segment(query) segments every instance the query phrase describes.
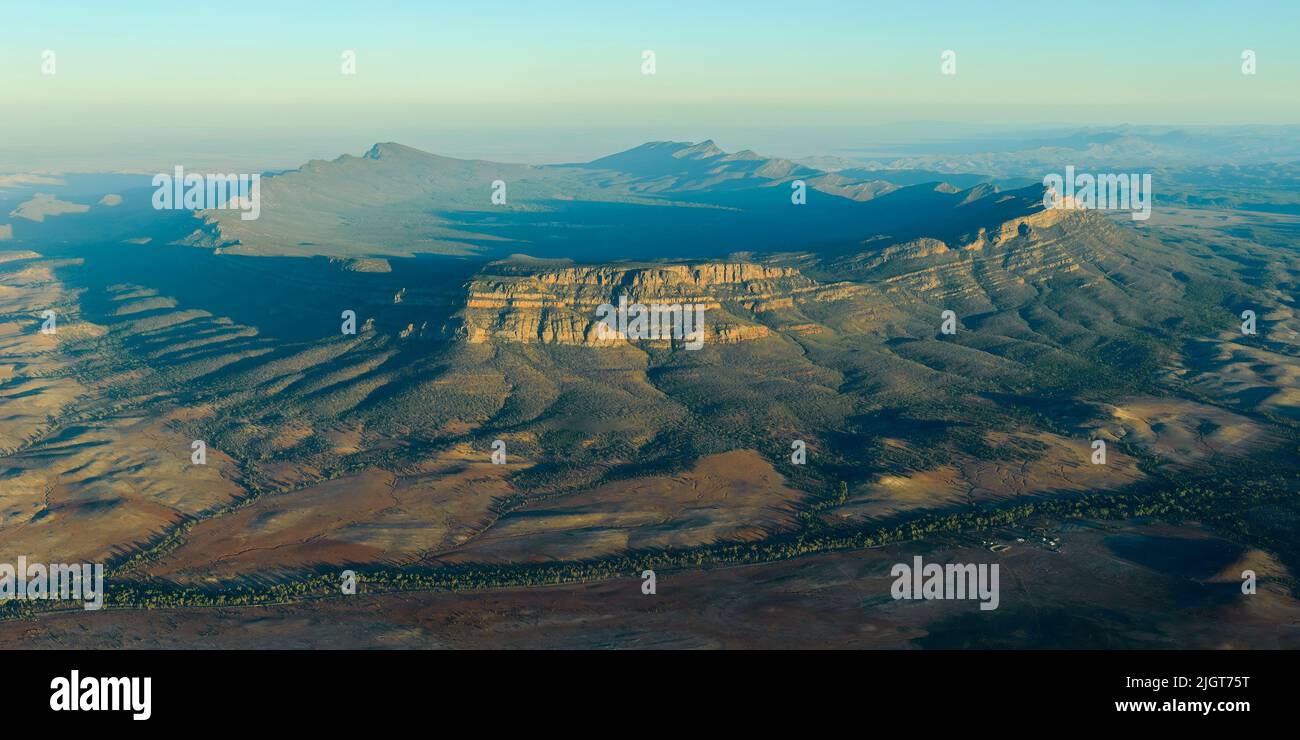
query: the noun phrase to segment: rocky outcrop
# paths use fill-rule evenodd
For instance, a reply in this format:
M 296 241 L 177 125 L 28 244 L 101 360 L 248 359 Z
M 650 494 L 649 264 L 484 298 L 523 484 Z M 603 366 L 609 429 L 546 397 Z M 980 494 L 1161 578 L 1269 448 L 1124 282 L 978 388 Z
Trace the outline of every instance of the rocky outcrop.
M 835 300 L 855 290 L 850 284 L 821 284 L 788 267 L 742 262 L 720 262 L 695 264 L 618 265 L 543 269 L 500 263 L 468 284 L 466 304 L 451 328 L 456 336 L 472 343 L 495 341 L 605 347 L 634 340 L 677 345 L 679 341 L 624 337 L 601 326 L 600 306 L 632 305 L 674 307 L 702 311 L 704 343 L 733 343 L 760 339 L 773 333 L 763 318 L 794 310 L 807 301 Z

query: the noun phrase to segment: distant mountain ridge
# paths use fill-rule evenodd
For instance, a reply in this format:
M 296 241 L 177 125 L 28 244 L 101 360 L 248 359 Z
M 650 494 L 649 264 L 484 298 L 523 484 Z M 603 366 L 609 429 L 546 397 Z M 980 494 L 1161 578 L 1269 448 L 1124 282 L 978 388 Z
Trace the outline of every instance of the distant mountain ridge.
M 712 139 L 697 143 L 662 141 L 650 142 L 616 154 L 600 158 L 578 166 L 586 169 L 611 170 L 649 181 L 632 184 L 632 189 L 639 191 L 703 189 L 752 185 L 756 180 L 781 181 L 791 178 L 823 176 L 824 172 L 780 158 L 765 158 L 750 150 L 729 153 L 717 147 Z
M 307 162 L 299 168 L 263 178 L 261 218 L 247 222 L 231 211 L 201 211 L 204 226 L 187 240 L 189 244 L 245 254 L 347 257 L 405 256 L 431 254 L 498 257 L 514 253 L 602 262 L 611 252 L 619 258 L 710 257 L 737 251 L 852 250 L 859 242 L 884 236 L 948 238 L 1033 212 L 1041 198 L 1041 189 L 1003 193 L 985 182 L 967 190 L 935 181 L 905 186 L 845 171 L 828 172 L 780 158 L 768 158 L 748 150 L 730 153 L 708 140 L 700 142 L 651 142 L 586 163 L 538 166 L 443 157 L 393 142 L 377 143 L 363 154 Z M 797 180 L 808 190 L 805 205 L 793 202 Z

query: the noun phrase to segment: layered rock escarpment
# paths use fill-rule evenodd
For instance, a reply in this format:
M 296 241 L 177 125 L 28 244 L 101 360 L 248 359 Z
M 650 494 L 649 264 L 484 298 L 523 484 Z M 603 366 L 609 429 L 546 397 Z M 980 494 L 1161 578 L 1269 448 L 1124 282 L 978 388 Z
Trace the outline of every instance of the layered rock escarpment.
M 618 306 L 623 299 L 628 305 L 697 307 L 702 310 L 704 343 L 732 343 L 760 339 L 771 334 L 773 330 L 759 320 L 759 314 L 783 311 L 806 301 L 829 300 L 854 288 L 846 284 L 827 285 L 816 282 L 793 268 L 738 262 L 694 264 L 619 265 L 538 269 L 499 263 L 469 282 L 466 306 L 457 316 L 455 335 L 470 342 L 500 341 L 585 346 L 609 346 L 630 340 L 602 328 L 600 306 Z
M 1103 217 L 1092 213 L 1048 210 L 992 224 L 950 242 L 928 237 L 887 244 L 828 262 L 819 255 L 787 255 L 782 262 L 631 263 L 583 266 L 534 261 L 493 263 L 467 283 L 465 303 L 448 326 L 455 337 L 474 344 L 491 341 L 596 347 L 617 345 L 629 341 L 654 344 L 662 339 L 630 338 L 603 329 L 601 307 L 627 304 L 700 307 L 703 312 L 703 343 L 724 344 L 760 340 L 775 334 L 794 335 L 822 334 L 904 336 L 927 332 L 940 306 L 966 314 L 987 312 L 1006 302 L 1026 299 L 1052 280 L 1066 278 L 1070 283 L 1095 281 L 1117 266 L 1106 245 L 1124 237 Z

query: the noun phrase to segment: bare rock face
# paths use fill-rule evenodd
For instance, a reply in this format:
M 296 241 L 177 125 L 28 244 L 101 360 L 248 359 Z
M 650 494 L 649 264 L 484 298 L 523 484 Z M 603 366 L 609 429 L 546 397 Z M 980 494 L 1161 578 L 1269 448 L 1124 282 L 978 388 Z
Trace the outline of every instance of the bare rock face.
M 783 262 L 735 261 L 677 264 L 618 264 L 591 266 L 509 261 L 494 263 L 468 282 L 465 303 L 445 331 L 469 343 L 504 342 L 595 347 L 635 344 L 679 347 L 680 340 L 646 339 L 603 331 L 601 307 L 628 304 L 699 307 L 703 313 L 703 343 L 715 345 L 759 341 L 778 335 L 786 337 L 823 335 L 906 337 L 930 333 L 939 306 L 952 308 L 964 315 L 989 311 L 1001 303 L 1023 299 L 1051 279 L 1090 280 L 1110 261 L 1103 236 L 1114 227 L 1098 214 L 1077 211 L 1045 210 L 979 228 L 976 232 L 948 242 L 932 238 L 880 244 L 864 242 L 871 249 L 826 263 L 796 255 Z M 824 283 L 812 275 L 848 278 Z
M 851 286 L 818 284 L 793 268 L 742 262 L 719 262 L 715 263 L 623 266 L 568 267 L 538 270 L 498 263 L 489 270 L 498 274 L 482 274 L 469 283 L 465 308 L 458 314 L 455 335 L 472 343 L 499 341 L 584 346 L 609 346 L 631 341 L 664 341 L 629 339 L 601 331 L 599 306 L 618 306 L 622 298 L 629 304 L 693 307 L 702 310 L 704 343 L 730 343 L 755 340 L 771 335 L 771 329 L 760 320 L 759 314 L 795 308 L 798 303 L 820 299 L 823 295 L 853 290 Z

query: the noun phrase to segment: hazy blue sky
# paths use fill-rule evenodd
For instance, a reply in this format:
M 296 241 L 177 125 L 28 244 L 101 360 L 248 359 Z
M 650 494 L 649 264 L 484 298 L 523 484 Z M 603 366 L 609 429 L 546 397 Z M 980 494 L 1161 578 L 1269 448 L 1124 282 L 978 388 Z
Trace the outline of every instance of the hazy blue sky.
M 18 0 L 0 4 L 0 170 L 44 157 L 155 145 L 276 152 L 269 142 L 290 143 L 296 151 L 455 131 L 506 129 L 570 139 L 588 129 L 640 132 L 718 132 L 749 125 L 848 126 L 914 120 L 1005 123 L 1298 123 L 1300 113 L 1300 2 L 944 2 L 627 0 L 596 2 L 344 2 L 280 0 L 202 2 Z M 940 75 L 940 53 L 948 48 L 957 52 L 957 75 Z M 657 75 L 641 75 L 641 53 L 648 48 L 657 54 Z M 1241 74 L 1242 50 L 1257 52 L 1258 74 Z M 340 74 L 342 51 L 356 51 L 357 75 Z M 56 52 L 57 74 L 42 75 L 42 51 Z

